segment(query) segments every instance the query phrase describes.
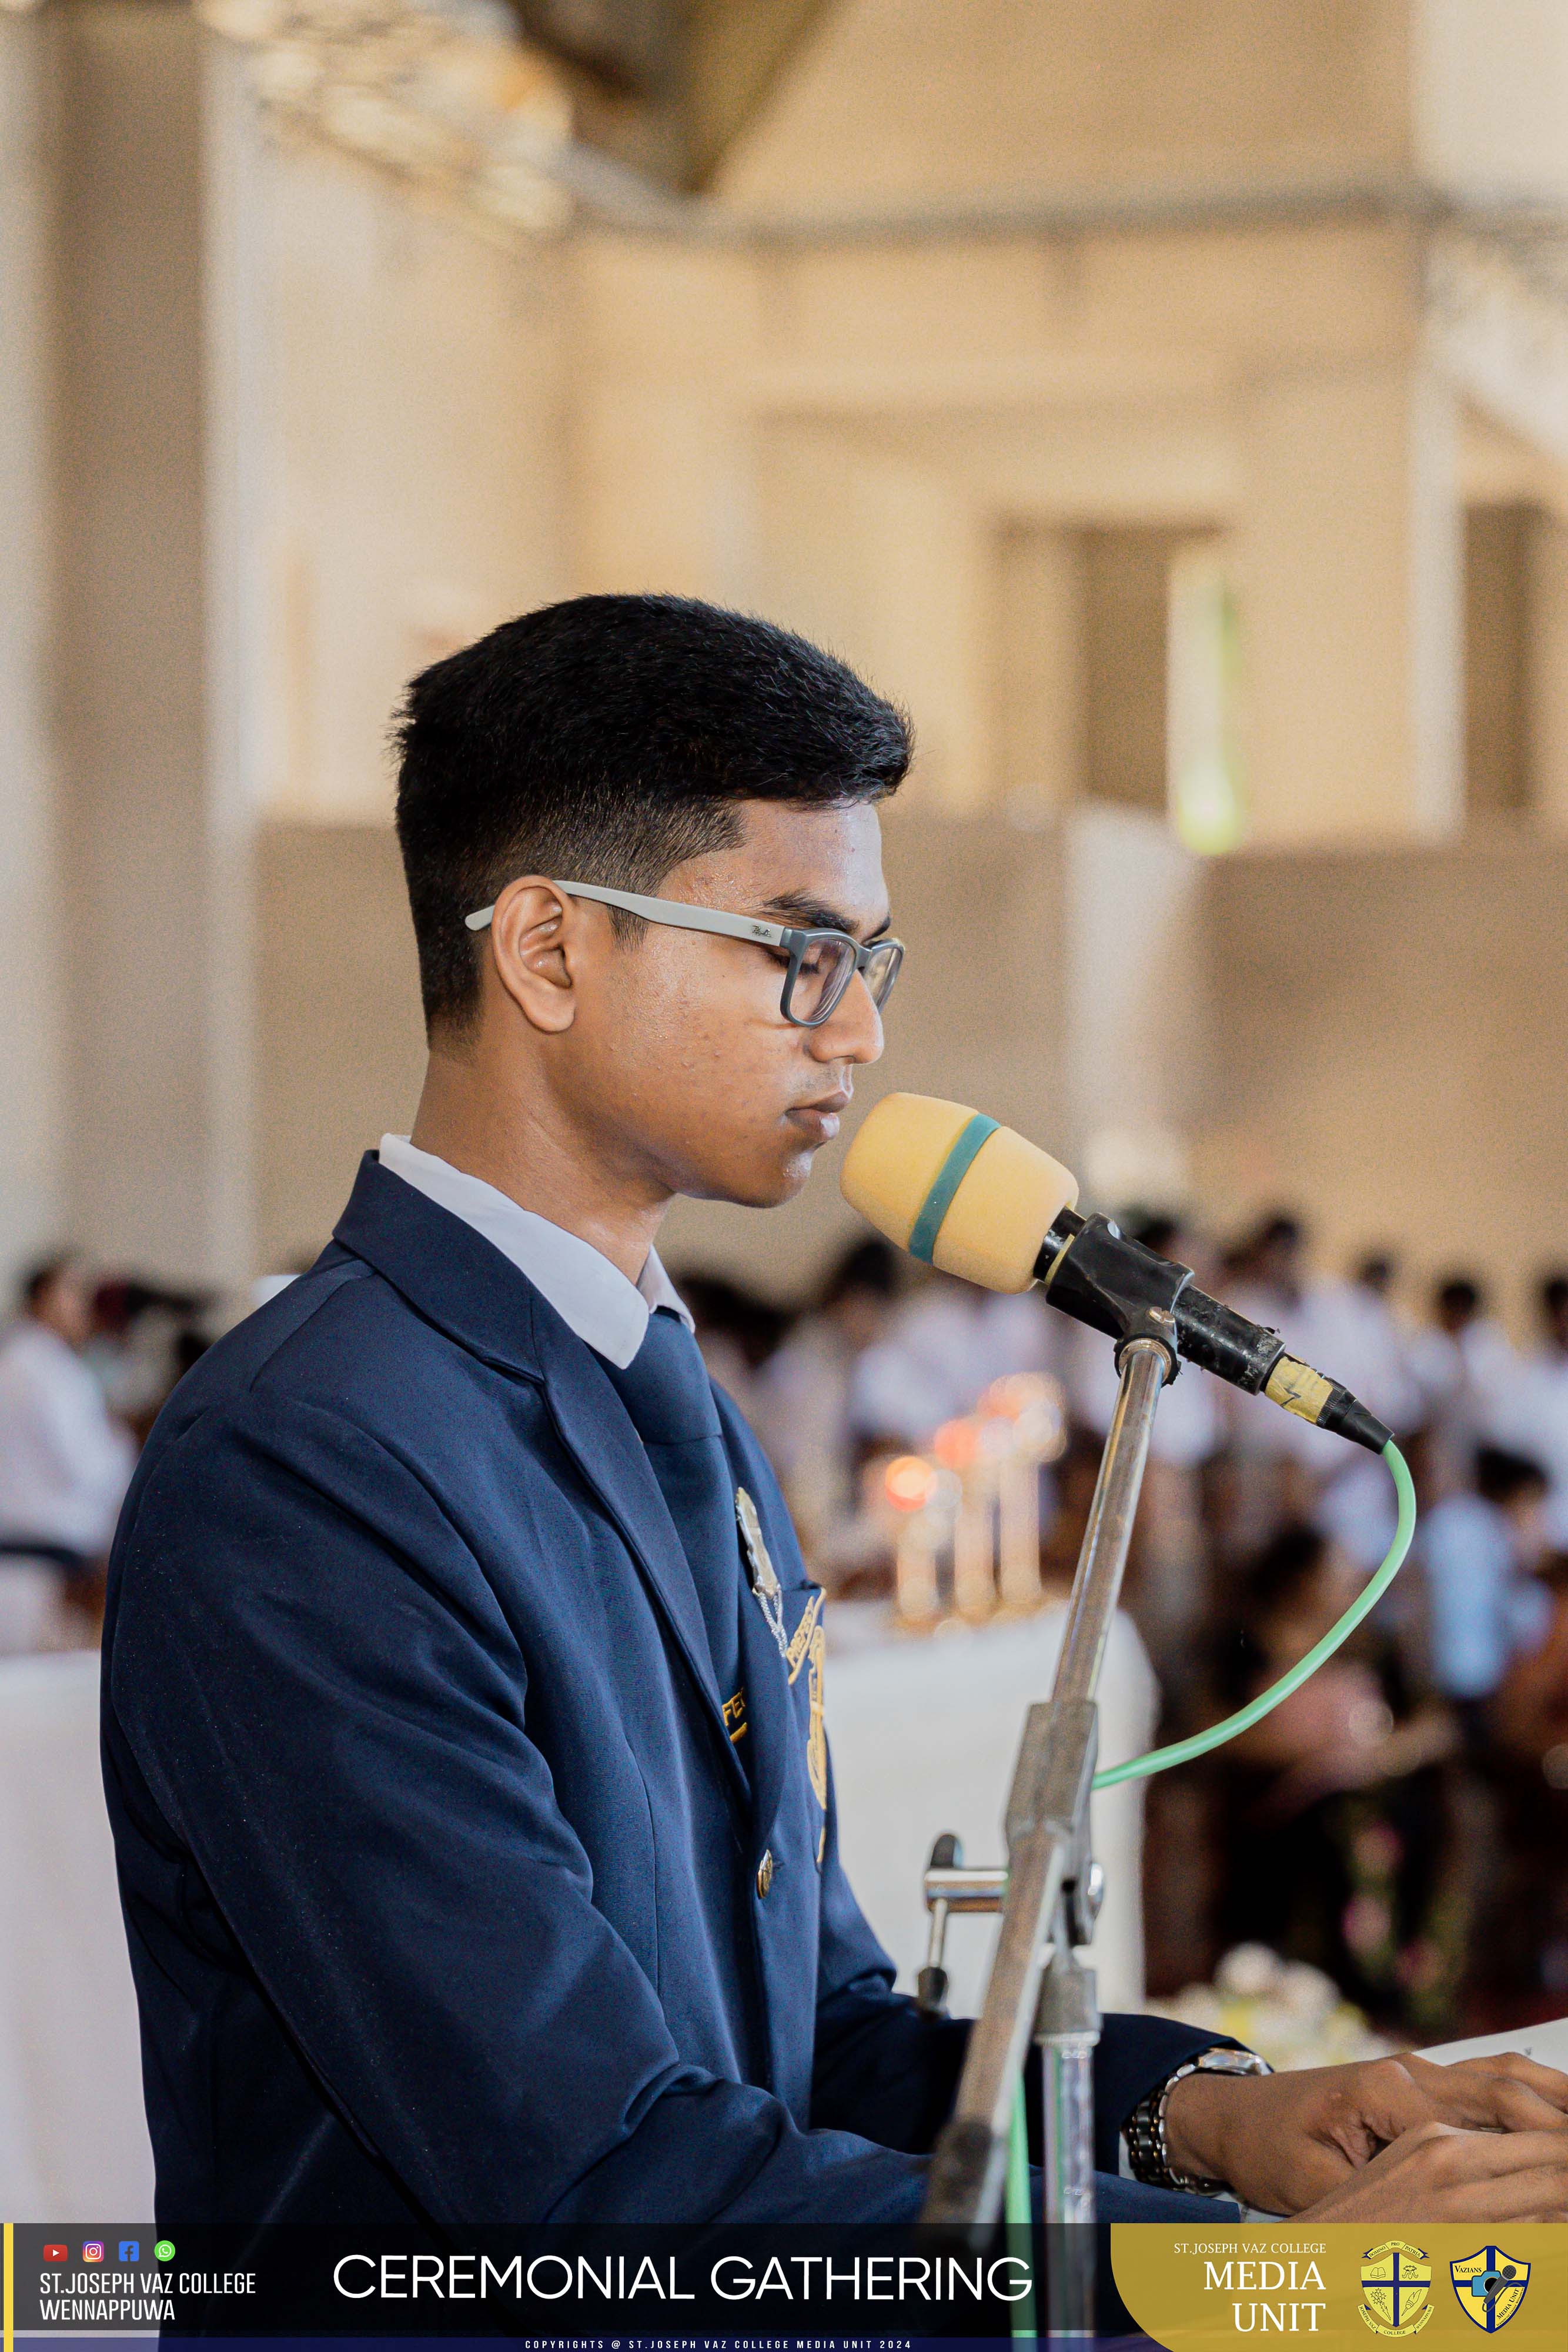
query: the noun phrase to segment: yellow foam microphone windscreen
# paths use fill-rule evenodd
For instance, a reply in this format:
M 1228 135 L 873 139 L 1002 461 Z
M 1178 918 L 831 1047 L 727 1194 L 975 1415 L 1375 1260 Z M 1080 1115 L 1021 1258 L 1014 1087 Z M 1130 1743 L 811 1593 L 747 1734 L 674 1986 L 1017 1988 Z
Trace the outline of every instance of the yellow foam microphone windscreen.
M 845 1197 L 873 1225 L 919 1259 L 992 1290 L 1020 1293 L 1030 1286 L 1040 1244 L 1058 1214 L 1077 1202 L 1078 1182 L 1058 1161 L 1015 1132 L 962 1105 L 916 1095 L 895 1094 L 883 1098 L 864 1119 L 846 1157 L 840 1181 Z

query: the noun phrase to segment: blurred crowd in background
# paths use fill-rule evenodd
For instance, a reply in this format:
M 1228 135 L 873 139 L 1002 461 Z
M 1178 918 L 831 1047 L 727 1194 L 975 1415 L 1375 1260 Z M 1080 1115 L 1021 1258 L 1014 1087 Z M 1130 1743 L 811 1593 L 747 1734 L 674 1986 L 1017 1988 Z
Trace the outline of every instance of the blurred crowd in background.
M 1310 1234 L 1281 1212 L 1225 1244 L 1169 1217 L 1125 1217 L 1128 1229 L 1356 1392 L 1396 1433 L 1415 1475 L 1422 1517 L 1412 1563 L 1353 1640 L 1295 1696 L 1209 1760 L 1149 1782 L 1145 1899 L 1151 1996 L 1208 1979 L 1223 1953 L 1249 1942 L 1320 1968 L 1387 2033 L 1427 2042 L 1568 2011 L 1568 1273 L 1543 1271 L 1529 1284 L 1516 1346 L 1479 1277 L 1457 1268 L 1421 1292 L 1386 1252 L 1367 1253 L 1334 1280 L 1311 1271 Z M 1052 1313 L 1039 1293 L 1001 1297 L 941 1276 L 906 1283 L 907 1262 L 873 1240 L 848 1251 L 806 1310 L 791 1316 L 724 1281 L 685 1279 L 713 1370 L 742 1402 L 776 1462 L 815 1573 L 844 1599 L 891 1597 L 912 1458 L 957 1461 L 981 1401 L 1025 1374 L 1049 1384 L 1060 1405 L 1061 1435 L 1041 1472 L 1040 1570 L 1043 1595 L 1064 1592 L 1076 1559 L 1117 1388 L 1109 1342 Z M 1330 1629 L 1382 1560 L 1395 1532 L 1394 1485 L 1380 1461 L 1187 1368 L 1161 1401 L 1124 1596 L 1162 1692 L 1161 1739 L 1179 1738 L 1233 1711 L 1281 1676 Z M 947 1574 L 945 1606 L 972 1613 Z
M 1369 1254 L 1334 1280 L 1311 1271 L 1310 1237 L 1292 1216 L 1276 1213 L 1226 1246 L 1170 1217 L 1124 1216 L 1124 1225 L 1357 1393 L 1396 1433 L 1414 1471 L 1422 1514 L 1412 1563 L 1348 1644 L 1291 1698 L 1212 1759 L 1150 1782 L 1145 1896 L 1151 1996 L 1207 1978 L 1223 1952 L 1250 1942 L 1322 1969 L 1382 2031 L 1418 2040 L 1520 2024 L 1568 2011 L 1568 1272 L 1542 1272 L 1531 1286 L 1529 1343 L 1515 1345 L 1479 1278 L 1458 1268 L 1417 1297 L 1388 1254 Z M 1109 1342 L 1055 1316 L 1037 1293 L 1009 1298 L 914 1270 L 880 1240 L 846 1251 L 810 1301 L 792 1311 L 700 1270 L 676 1272 L 712 1370 L 746 1411 L 777 1465 L 812 1570 L 855 1618 L 936 1634 L 1021 1604 L 1016 1557 L 994 1583 L 965 1569 L 961 1534 L 930 1572 L 912 1617 L 901 1543 L 944 1476 L 956 1496 L 988 1429 L 1030 1425 L 1028 1533 L 1027 1606 L 1061 1596 L 1071 1575 L 1116 1391 Z M 1161 1738 L 1177 1738 L 1228 1714 L 1276 1680 L 1328 1631 L 1383 1559 L 1396 1526 L 1392 1482 L 1379 1461 L 1187 1368 L 1161 1401 L 1124 1596 L 1161 1689 Z M 0 1343 L 0 1654 L 91 1645 L 101 1623 L 105 1555 L 141 1440 L 220 1320 L 214 1299 L 92 1269 L 63 1255 L 30 1273 Z

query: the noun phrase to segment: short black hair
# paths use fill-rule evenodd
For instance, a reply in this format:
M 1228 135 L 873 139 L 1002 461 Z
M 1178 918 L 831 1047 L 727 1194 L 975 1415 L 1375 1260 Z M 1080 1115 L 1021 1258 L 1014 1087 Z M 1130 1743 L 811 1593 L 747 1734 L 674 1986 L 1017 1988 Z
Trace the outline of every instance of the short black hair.
M 1481 1444 L 1477 1450 L 1474 1465 L 1475 1489 L 1483 1499 L 1502 1508 L 1526 1493 L 1544 1494 L 1549 1483 L 1544 1467 L 1532 1457 L 1491 1444 Z
M 1183 1234 L 1180 1218 L 1167 1213 L 1155 1212 L 1140 1217 L 1131 1224 L 1131 1238 L 1156 1255 L 1168 1256 Z
M 36 1309 L 45 1296 L 60 1279 L 79 1268 L 80 1260 L 73 1252 L 60 1251 L 36 1262 L 23 1272 L 18 1283 L 18 1296 L 23 1308 L 29 1312 Z
M 792 1318 L 791 1312 L 759 1294 L 720 1275 L 685 1269 L 676 1278 L 675 1286 L 693 1318 L 699 1339 L 724 1338 L 732 1342 L 751 1370 L 758 1370 L 778 1347 Z
M 912 751 L 907 718 L 835 657 L 774 624 L 691 600 L 649 593 L 582 596 L 522 615 L 422 672 L 408 688 L 394 730 L 400 761 L 396 819 L 418 950 L 426 1024 L 467 1025 L 478 1003 L 479 951 L 464 919 L 528 871 L 650 893 L 674 865 L 739 838 L 738 803 L 750 799 L 831 806 L 883 799 L 904 779 Z M 636 919 L 616 914 L 622 936 L 636 933 Z
M 1469 1318 L 1480 1312 L 1485 1304 L 1485 1292 L 1480 1283 L 1473 1277 L 1463 1275 L 1455 1275 L 1442 1279 L 1434 1294 L 1435 1304 L 1439 1312 Z
M 866 1294 L 888 1300 L 896 1297 L 900 1285 L 900 1268 L 893 1246 L 882 1237 L 873 1235 L 850 1244 L 830 1267 L 822 1282 L 819 1296 L 820 1307 L 829 1308 L 852 1295 Z
M 1260 1629 L 1276 1611 L 1295 1601 L 1325 1563 L 1330 1550 L 1329 1538 L 1316 1527 L 1306 1521 L 1291 1521 L 1282 1526 L 1253 1557 L 1245 1572 L 1241 1591 L 1242 1615 L 1249 1624 Z

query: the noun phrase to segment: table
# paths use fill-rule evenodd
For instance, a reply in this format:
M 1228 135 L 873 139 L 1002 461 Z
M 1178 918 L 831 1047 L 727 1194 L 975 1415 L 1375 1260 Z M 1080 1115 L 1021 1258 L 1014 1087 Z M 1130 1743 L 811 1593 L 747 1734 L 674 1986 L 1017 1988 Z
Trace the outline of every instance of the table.
M 152 2165 L 142 2105 L 137 2017 L 99 1773 L 98 1745 L 99 1660 L 96 1653 L 0 1659 L 0 2211 L 8 2220 L 67 2228 L 150 2221 L 152 2210 Z
M 1049 1695 L 1065 1620 L 1064 1601 L 1030 1618 L 970 1628 L 955 1622 L 931 1636 L 900 1634 L 878 1604 L 839 1603 L 829 1606 L 825 1703 L 840 1819 L 841 1851 L 852 1885 L 874 1930 L 898 1965 L 898 1982 L 909 1990 L 925 1957 L 927 1927 L 920 1884 L 932 1841 L 943 1830 L 959 1833 L 970 1862 L 1002 1862 L 1001 1817 L 1027 1706 Z M 1139 2010 L 1145 1998 L 1141 1887 L 1143 1791 L 1136 1781 L 1098 1796 L 1092 1805 L 1093 1850 L 1106 1870 L 1107 1890 L 1092 1954 L 1103 2009 Z M 1120 1613 L 1114 1621 L 1099 1691 L 1102 1763 L 1122 1761 L 1150 1746 L 1157 1710 L 1155 1677 L 1133 1622 Z M 946 1950 L 954 2014 L 974 2014 L 982 1995 L 996 1921 L 970 1916 L 949 1923 Z

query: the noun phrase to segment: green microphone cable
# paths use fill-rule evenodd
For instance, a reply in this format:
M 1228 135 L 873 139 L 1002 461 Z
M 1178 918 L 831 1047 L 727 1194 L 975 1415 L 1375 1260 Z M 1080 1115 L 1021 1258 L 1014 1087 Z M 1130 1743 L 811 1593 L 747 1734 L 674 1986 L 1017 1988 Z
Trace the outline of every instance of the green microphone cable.
M 1033 2213 L 1023 2074 L 1020 2070 L 1014 2085 L 1009 2147 L 1005 2202 L 1006 2237 L 1009 2253 L 1019 2254 L 1029 2263 L 1030 2284 L 1026 2294 L 1014 2305 L 1009 2335 L 1016 2340 L 1034 2340 L 1040 2334 L 1032 2255 Z
M 1285 1675 L 1241 1709 L 1205 1730 L 1096 1773 L 1092 1786 L 1097 1791 L 1195 1760 L 1252 1727 L 1295 1691 L 1329 1659 L 1374 1609 L 1403 1565 L 1409 1549 L 1416 1524 L 1416 1497 L 1408 1467 L 1392 1439 L 1382 1451 L 1394 1480 L 1397 1497 L 1396 1530 L 1385 1558 L 1365 1587 L 1332 1629 Z
M 1092 1786 L 1097 1791 L 1194 1761 L 1252 1727 L 1307 1681 L 1328 1660 L 1375 1608 L 1406 1559 L 1417 1517 L 1410 1470 L 1392 1439 L 1382 1450 L 1396 1488 L 1397 1514 L 1395 1536 L 1382 1564 L 1339 1621 L 1291 1670 L 1245 1706 L 1205 1730 L 1096 1773 Z M 1032 2210 L 1021 2074 L 1015 2092 L 1009 2143 L 1005 2213 L 1009 2229 L 1028 2232 L 1032 2227 Z M 1015 2341 L 1036 2339 L 1038 2325 L 1033 2291 L 1014 2311 L 1011 2332 Z

